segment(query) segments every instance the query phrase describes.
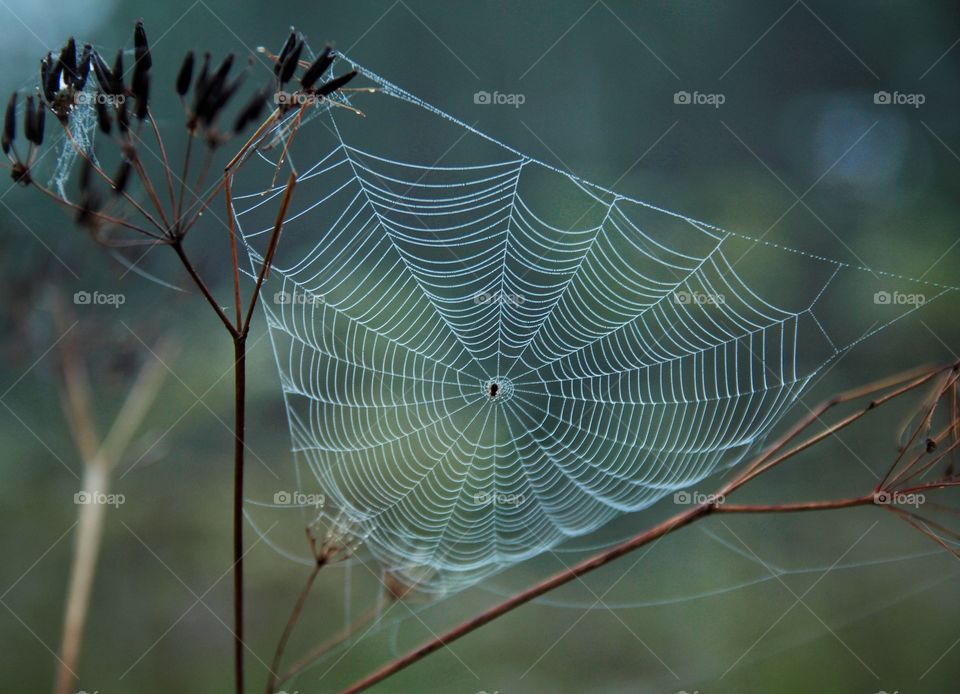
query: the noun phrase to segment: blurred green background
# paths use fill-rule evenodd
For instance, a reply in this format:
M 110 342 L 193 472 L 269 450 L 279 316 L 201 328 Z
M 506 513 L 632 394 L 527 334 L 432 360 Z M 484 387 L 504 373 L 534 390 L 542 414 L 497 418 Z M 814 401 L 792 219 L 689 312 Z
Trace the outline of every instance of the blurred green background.
M 825 256 L 950 285 L 960 284 L 957 218 L 960 164 L 958 8 L 955 3 L 861 2 L 732 3 L 680 2 L 335 2 L 55 2 L 0 1 L 3 90 L 32 86 L 39 57 L 72 34 L 110 52 L 129 41 L 133 21 L 142 17 L 153 43 L 157 118 L 165 125 L 181 118 L 174 98 L 160 100 L 186 48 L 247 55 L 262 43 L 276 50 L 293 24 L 317 46 L 329 41 L 389 80 L 527 154 L 618 191 L 720 226 Z M 125 461 L 115 487 L 128 501 L 109 513 L 76 689 L 102 692 L 231 692 L 230 568 L 230 345 L 199 296 L 167 290 L 123 269 L 37 193 L 10 185 L 0 189 L 1 326 L 0 398 L 2 565 L 0 569 L 0 691 L 31 692 L 50 688 L 59 641 L 80 463 L 60 409 L 53 302 L 58 294 L 75 314 L 71 340 L 92 369 L 100 429 L 106 427 L 140 364 L 153 358 L 146 348 L 167 335 L 180 345 L 160 398 Z M 951 692 L 960 674 L 957 561 L 890 516 L 869 509 L 818 515 L 710 519 L 501 619 L 377 688 L 382 692 Z M 548 555 L 437 604 L 417 600 L 390 608 L 381 627 L 341 649 L 287 687 L 304 693 L 334 691 L 407 647 L 576 558 L 576 545 L 569 554 Z M 771 502 L 861 492 L 894 456 L 907 402 L 814 449 L 743 497 Z M 804 400 L 809 406 L 839 389 L 924 363 L 957 359 L 956 294 L 938 300 L 842 359 Z M 267 500 L 275 485 L 264 470 L 288 471 L 292 465 L 278 376 L 260 315 L 251 342 L 249 499 Z M 277 638 L 306 570 L 259 541 L 248 554 L 251 692 L 260 688 Z M 327 571 L 288 652 L 298 655 L 377 603 L 377 580 L 368 556 Z M 212 219 L 194 233 L 190 248 L 222 297 L 229 292 L 223 228 Z M 625 536 L 674 510 L 666 500 L 649 511 L 617 520 L 590 542 Z M 750 276 L 770 291 L 794 276 L 790 265 L 767 265 L 759 252 Z M 76 291 L 121 292 L 124 306 L 72 306 Z M 188 284 L 164 251 L 143 267 L 180 287 Z M 865 310 L 837 293 L 825 311 L 836 326 Z M 477 91 L 525 95 L 521 108 L 475 104 Z M 675 103 L 676 92 L 724 95 L 721 107 Z M 924 95 L 923 105 L 875 103 L 880 92 Z M 381 122 L 385 136 L 408 137 L 402 122 Z M 375 99 L 362 107 L 375 120 Z

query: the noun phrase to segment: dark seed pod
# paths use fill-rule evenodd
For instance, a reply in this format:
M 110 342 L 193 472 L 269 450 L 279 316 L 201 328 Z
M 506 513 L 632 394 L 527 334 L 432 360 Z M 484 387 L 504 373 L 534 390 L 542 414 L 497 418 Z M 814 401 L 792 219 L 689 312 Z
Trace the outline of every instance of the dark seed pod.
M 24 125 L 24 134 L 27 140 L 32 143 L 36 143 L 36 134 L 35 130 L 36 124 L 36 107 L 33 95 L 27 95 L 25 102 Z
M 131 164 L 128 158 L 124 158 L 121 162 L 120 166 L 113 180 L 114 184 L 113 189 L 115 194 L 119 195 L 123 194 L 129 180 L 129 175 L 131 171 Z
M 148 108 L 150 79 L 148 74 L 143 74 L 135 81 L 134 86 L 136 101 L 136 105 L 135 116 L 142 121 L 148 116 Z
M 41 60 L 40 67 L 40 86 L 45 100 L 49 103 L 53 101 L 55 93 L 48 88 L 52 60 L 52 56 L 49 54 Z
M 288 54 L 281 67 L 278 79 L 282 85 L 289 81 L 292 77 L 298 65 L 299 59 L 304 46 L 301 40 L 292 51 Z
M 76 79 L 74 83 L 74 87 L 76 91 L 81 91 L 84 89 L 91 66 L 92 46 L 89 44 L 85 44 L 77 67 Z
M 117 109 L 117 119 L 118 131 L 123 134 L 129 133 L 129 112 L 126 98 L 119 101 Z
M 149 74 L 148 70 L 142 67 L 139 61 L 135 63 L 133 77 L 131 83 L 131 91 L 136 96 L 146 88 L 145 84 L 149 79 Z
M 59 57 L 59 61 L 64 81 L 72 86 L 75 82 L 77 74 L 76 51 L 76 46 L 74 38 L 70 37 L 62 49 Z
M 357 70 L 351 70 L 351 71 L 326 83 L 319 88 L 316 92 L 321 96 L 327 96 L 340 89 L 352 80 L 357 74 Z
M 283 66 L 290 52 L 294 49 L 297 40 L 295 32 L 291 32 L 289 36 L 278 55 L 274 68 L 275 75 L 279 78 L 282 66 Z
M 118 48 L 112 71 L 112 93 L 115 95 L 120 95 L 124 93 L 123 74 L 124 76 L 123 61 L 123 50 Z
M 152 66 L 152 59 L 149 48 L 147 38 L 142 21 L 137 21 L 135 25 L 134 38 L 135 53 L 137 64 L 142 66 L 144 70 L 149 70 Z
M 111 71 L 97 50 L 92 52 L 92 62 L 95 76 L 101 91 L 105 94 L 113 94 L 114 79 Z
M 194 110 L 196 110 L 196 106 L 206 93 L 207 88 L 209 81 L 210 52 L 206 52 L 199 72 L 196 79 L 194 87 L 194 100 L 195 106 Z
M 332 65 L 334 58 L 332 48 L 327 46 L 321 54 L 310 66 L 304 73 L 300 80 L 302 88 L 307 89 L 312 87 L 327 70 Z
M 221 91 L 219 100 L 218 110 L 224 107 L 240 89 L 246 80 L 247 72 L 245 71 L 239 74 L 233 82 L 225 86 Z
M 99 91 L 95 96 L 95 105 L 99 129 L 106 135 L 110 135 L 112 121 L 106 101 L 106 95 Z
M 212 123 L 220 109 L 224 106 L 232 94 L 231 88 L 226 86 L 226 80 L 233 63 L 234 58 L 233 54 L 229 54 L 222 62 L 217 69 L 204 83 L 202 91 L 198 86 L 195 103 L 194 112 L 201 121 L 208 125 Z
M 43 141 L 45 124 L 45 116 L 46 110 L 42 103 L 39 103 L 35 113 L 35 122 L 33 129 L 35 137 L 34 142 L 38 147 L 42 145 Z
M 60 90 L 61 85 L 62 63 L 58 58 L 54 63 L 52 56 L 50 58 L 50 67 L 44 87 L 44 93 L 51 95 L 51 102 Z
M 235 57 L 233 53 L 229 53 L 224 59 L 218 67 L 215 73 L 211 76 L 210 83 L 213 84 L 219 84 L 220 88 L 225 83 L 233 64 Z
M 194 55 L 193 51 L 188 51 L 184 58 L 183 62 L 178 73 L 176 81 L 176 91 L 181 97 L 185 96 L 189 89 L 194 66 Z
M 15 137 L 16 125 L 16 116 L 17 92 L 13 91 L 7 106 L 5 114 L 3 134 L 0 143 L 4 154 L 9 154 Z
M 251 123 L 259 119 L 267 102 L 268 91 L 264 89 L 257 92 L 251 97 L 236 118 L 233 128 L 233 133 L 238 133 L 242 131 Z

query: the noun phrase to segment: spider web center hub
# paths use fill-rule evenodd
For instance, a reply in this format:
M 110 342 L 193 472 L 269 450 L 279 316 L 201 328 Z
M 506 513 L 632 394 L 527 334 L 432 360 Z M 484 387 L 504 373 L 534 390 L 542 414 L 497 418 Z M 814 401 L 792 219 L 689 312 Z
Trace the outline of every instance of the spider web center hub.
M 485 380 L 482 384 L 483 391 L 487 398 L 490 402 L 499 403 L 509 400 L 514 394 L 515 387 L 512 380 L 505 376 L 498 375 Z

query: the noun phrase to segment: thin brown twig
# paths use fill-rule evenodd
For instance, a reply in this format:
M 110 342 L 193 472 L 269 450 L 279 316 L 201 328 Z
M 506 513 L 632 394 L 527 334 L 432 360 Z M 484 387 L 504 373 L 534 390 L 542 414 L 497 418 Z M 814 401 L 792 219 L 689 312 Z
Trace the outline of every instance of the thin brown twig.
M 931 423 L 942 395 L 946 391 L 956 382 L 960 373 L 955 366 L 945 375 L 944 382 L 937 388 L 931 401 L 925 409 L 926 413 L 919 421 L 909 440 L 902 448 L 897 458 L 887 472 L 881 484 L 895 485 L 918 463 L 922 456 L 917 456 L 900 469 L 891 479 L 891 475 L 896 469 L 908 450 L 912 448 L 922 431 L 929 431 Z
M 183 248 L 182 244 L 179 240 L 175 240 L 169 244 L 175 251 L 190 276 L 218 317 L 227 329 L 230 334 L 235 338 L 240 334 L 237 329 L 231 322 L 202 279 L 197 272 Z
M 167 188 L 170 200 L 171 208 L 171 213 L 176 220 L 177 214 L 176 203 L 172 171 L 163 139 L 158 126 L 151 111 L 148 115 L 150 123 L 160 150 L 163 167 L 166 178 Z
M 751 463 L 724 488 L 722 493 L 728 494 L 747 483 L 759 475 L 789 459 L 859 420 L 872 410 L 926 383 L 947 367 L 939 367 L 931 369 L 927 367 L 917 377 L 917 370 L 912 370 L 893 377 L 879 380 L 866 385 L 845 391 L 821 403 L 812 410 L 780 440 Z M 838 405 L 880 392 L 894 385 L 901 386 L 878 398 L 872 400 L 860 410 L 848 416 L 782 454 L 771 459 L 773 454 L 784 448 L 786 444 L 812 425 L 820 420 L 821 416 Z
M 241 331 L 245 333 L 249 330 L 249 326 L 264 282 L 269 275 L 270 270 L 278 243 L 297 177 L 295 173 L 291 172 L 288 179 L 268 245 L 256 282 L 246 314 Z
M 232 273 L 236 327 L 240 329 L 242 325 L 242 315 L 240 291 L 240 279 L 236 224 L 232 202 L 232 185 L 229 177 L 225 175 L 224 186 L 227 220 L 230 242 L 232 262 Z
M 51 190 L 33 181 L 32 185 L 43 194 L 59 204 L 76 212 L 85 211 L 105 223 L 127 228 L 137 232 L 151 237 L 157 240 L 165 240 L 163 237 L 137 225 L 120 218 L 110 216 L 98 211 L 86 210 L 79 205 L 59 196 Z
M 270 666 L 268 680 L 266 686 L 266 694 L 273 694 L 280 683 L 280 670 L 284 653 L 288 642 L 298 622 L 314 583 L 325 562 L 321 560 L 315 560 L 311 571 L 304 586 L 297 599 L 280 637 Z

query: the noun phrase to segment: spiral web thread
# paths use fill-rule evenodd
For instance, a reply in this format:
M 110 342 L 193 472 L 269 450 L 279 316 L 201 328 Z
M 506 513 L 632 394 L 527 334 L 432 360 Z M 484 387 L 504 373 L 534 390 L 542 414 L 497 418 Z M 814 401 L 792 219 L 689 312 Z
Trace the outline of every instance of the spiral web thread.
M 813 312 L 830 283 L 843 271 L 867 269 L 762 242 L 788 258 L 796 253 L 830 268 L 799 309 L 786 310 L 761 297 L 742 277 L 728 249 L 731 240 L 744 237 L 600 188 L 522 154 L 484 135 L 355 64 L 387 96 L 421 108 L 496 145 L 497 160 L 458 166 L 401 161 L 350 145 L 339 127 L 339 109 L 327 109 L 333 148 L 299 175 L 297 194 L 303 202 L 291 209 L 288 225 L 307 224 L 315 244 L 301 259 L 271 269 L 271 287 L 282 300 L 264 303 L 284 393 L 294 450 L 340 517 L 356 528 L 387 570 L 433 592 L 449 592 L 592 531 L 620 514 L 639 510 L 738 461 L 755 447 L 826 363 L 897 318 L 839 345 Z M 587 201 L 577 221 L 560 227 L 543 213 L 542 190 L 528 190 L 528 180 L 546 174 Z M 255 269 L 262 260 L 255 245 L 270 229 L 247 225 L 248 215 L 281 193 L 275 188 L 236 198 L 236 216 Z M 802 366 L 800 344 L 823 343 L 823 358 Z M 942 293 L 956 289 L 927 282 Z

